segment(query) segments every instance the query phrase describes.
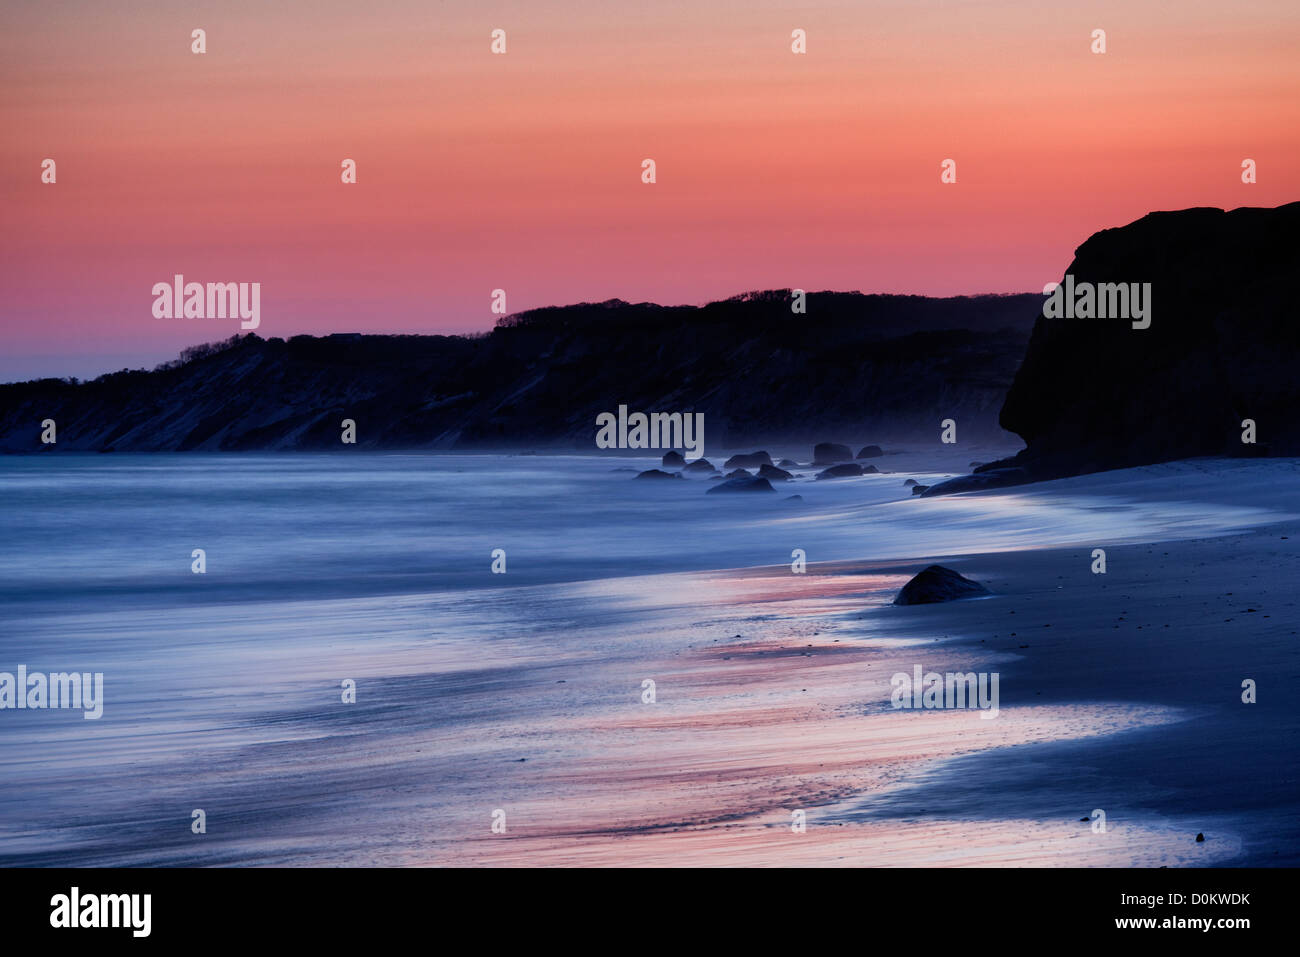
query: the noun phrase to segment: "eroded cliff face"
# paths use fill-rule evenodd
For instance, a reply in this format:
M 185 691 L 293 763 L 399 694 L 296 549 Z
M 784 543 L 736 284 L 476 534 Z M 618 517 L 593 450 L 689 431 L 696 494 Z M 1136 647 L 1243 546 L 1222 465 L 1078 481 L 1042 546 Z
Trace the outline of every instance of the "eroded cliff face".
M 1037 477 L 1078 473 L 1205 455 L 1300 454 L 1300 308 L 1296 285 L 1300 280 L 1300 202 L 1276 208 L 1198 209 L 1152 213 L 1127 226 L 1100 231 L 1081 245 L 1067 271 L 1077 292 L 1083 284 L 1150 283 L 1149 327 L 1135 329 L 1132 317 L 1037 318 L 1024 359 L 1000 412 L 1001 425 L 1024 438 L 1027 448 L 1014 461 Z M 1256 423 L 1257 445 L 1243 444 L 1243 421 Z
M 356 447 L 463 449 L 500 447 L 594 449 L 595 417 L 625 404 L 634 411 L 704 412 L 708 448 L 794 439 L 807 443 L 833 436 L 860 444 L 914 433 L 936 439 L 941 418 L 957 418 L 964 438 L 1002 433 L 997 424 L 998 409 L 1025 349 L 1037 295 L 929 298 L 832 293 L 809 293 L 806 313 L 792 313 L 789 291 L 749 294 L 702 307 L 668 307 L 615 301 L 545 309 L 510 317 L 490 334 L 474 337 L 348 335 L 282 340 L 247 336 L 154 372 L 121 372 L 78 385 L 56 379 L 0 386 L 0 451 L 337 449 L 342 418 L 356 421 Z M 40 444 L 41 422 L 49 417 L 57 422 L 57 444 Z

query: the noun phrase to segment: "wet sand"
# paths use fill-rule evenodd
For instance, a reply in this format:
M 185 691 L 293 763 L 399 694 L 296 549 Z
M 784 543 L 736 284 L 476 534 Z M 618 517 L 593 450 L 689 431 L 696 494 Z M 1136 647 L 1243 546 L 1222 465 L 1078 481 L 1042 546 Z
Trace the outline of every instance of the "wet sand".
M 897 589 L 931 558 L 786 566 L 652 575 L 450 594 L 264 605 L 251 625 L 245 605 L 207 607 L 187 623 L 184 657 L 196 670 L 158 681 L 152 660 L 122 678 L 108 719 L 69 741 L 59 714 L 34 727 L 33 748 L 58 748 L 59 761 L 8 757 L 0 823 L 0 861 L 9 864 L 712 866 L 965 866 L 1294 865 L 1300 862 L 1300 708 L 1289 693 L 1300 676 L 1300 618 L 1294 584 L 1300 571 L 1300 522 L 1289 516 L 1238 534 L 1147 544 L 1090 543 L 939 558 L 994 591 L 990 599 L 904 608 L 889 604 Z M 1142 497 L 1249 503 L 1252 507 L 1300 515 L 1294 475 L 1262 468 L 1198 480 L 1184 469 L 1175 489 L 1159 469 L 1037 486 L 1028 496 L 1082 495 L 1099 486 L 1122 491 L 1096 508 L 1141 508 Z M 1000 714 L 988 721 L 975 710 L 893 710 L 889 677 L 920 664 L 926 671 L 999 672 Z M 144 610 L 116 618 L 122 644 L 151 648 L 176 625 L 171 613 Z M 484 621 L 490 608 L 499 623 L 466 641 L 454 621 Z M 340 704 L 339 677 L 358 680 L 357 704 Z M 1108 573 L 1090 572 L 1092 546 L 1107 547 Z M 1240 702 L 1242 679 L 1258 682 L 1259 704 Z M 206 810 L 208 833 L 190 832 L 191 809 Z M 805 812 L 806 831 L 791 830 L 794 810 Z M 1083 819 L 1103 809 L 1105 833 Z M 645 680 L 655 681 L 655 702 L 642 701 Z M 504 833 L 492 831 L 495 811 L 504 811 Z M 66 621 L 48 623 L 50 636 L 69 630 Z

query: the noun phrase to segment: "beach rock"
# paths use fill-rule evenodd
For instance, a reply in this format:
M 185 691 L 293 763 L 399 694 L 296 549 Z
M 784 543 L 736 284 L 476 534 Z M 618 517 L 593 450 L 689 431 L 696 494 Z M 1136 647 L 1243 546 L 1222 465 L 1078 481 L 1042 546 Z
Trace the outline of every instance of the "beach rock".
M 1001 425 L 1024 438 L 1027 447 L 1013 459 L 983 467 L 1021 466 L 1033 480 L 1148 464 L 1196 456 L 1241 455 L 1261 450 L 1242 441 L 1244 417 L 1259 423 L 1259 443 L 1268 443 L 1268 455 L 1300 454 L 1300 379 L 1294 371 L 1296 331 L 1293 285 L 1300 272 L 1300 201 L 1274 208 L 1199 208 L 1151 213 L 1127 225 L 1097 232 L 1080 245 L 1066 271 L 1078 296 L 1082 283 L 1092 284 L 1101 299 L 1100 284 L 1141 281 L 1151 286 L 1150 327 L 1134 329 L 1129 318 L 1038 318 L 1024 358 L 1000 413 Z
M 981 470 L 969 475 L 955 477 L 925 488 L 927 497 L 969 491 L 988 490 L 1028 483 L 1035 479 L 1026 468 L 1002 468 Z
M 853 461 L 853 451 L 846 445 L 822 442 L 814 445 L 812 465 L 816 466 Z
M 929 566 L 915 576 L 904 586 L 895 599 L 894 605 L 910 605 L 947 602 L 989 594 L 985 587 L 948 568 L 936 564 Z
M 741 468 L 737 468 L 724 476 L 728 479 L 743 478 L 748 478 L 752 477 L 752 473 L 745 469 Z
M 912 495 L 921 495 L 931 488 L 931 486 L 916 484 L 912 486 Z
M 1203 833 L 1198 833 L 1195 839 L 1197 843 L 1204 842 L 1205 839 Z
M 910 479 L 905 480 L 904 485 L 906 487 L 916 486 L 919 483 L 914 479 L 908 478 Z
M 855 458 L 860 459 L 878 457 L 883 456 L 883 451 L 881 447 L 877 445 L 867 445 L 860 450 Z
M 650 469 L 638 473 L 633 480 L 652 480 L 675 479 L 680 479 L 680 475 L 676 473 L 667 472 L 657 469 Z
M 787 497 L 783 501 L 795 501 L 802 502 L 804 498 L 799 494 L 795 494 Z
M 765 464 L 760 466 L 757 475 L 760 477 L 775 481 L 790 481 L 794 476 L 789 472 L 775 466 Z
M 715 471 L 715 467 L 705 458 L 701 458 L 690 462 L 685 465 L 682 470 L 685 473 L 711 473 Z
M 724 464 L 723 468 L 755 468 L 764 464 L 773 464 L 770 455 L 765 450 L 752 453 L 732 455 Z
M 686 463 L 684 458 L 680 452 L 674 450 L 670 450 L 663 455 L 661 463 L 664 468 L 679 468 L 684 467 Z
M 879 470 L 876 466 L 872 465 L 868 465 L 863 467 L 863 474 L 879 474 Z
M 795 468 L 799 467 L 799 463 L 789 458 L 783 458 L 776 464 L 780 467 L 786 469 Z
M 732 493 L 749 492 L 771 492 L 775 491 L 767 479 L 750 476 L 731 478 L 709 489 L 706 494 L 712 494 L 716 492 Z
M 816 477 L 819 480 L 844 478 L 858 476 L 864 474 L 863 468 L 855 463 L 846 463 L 835 465 L 820 472 Z

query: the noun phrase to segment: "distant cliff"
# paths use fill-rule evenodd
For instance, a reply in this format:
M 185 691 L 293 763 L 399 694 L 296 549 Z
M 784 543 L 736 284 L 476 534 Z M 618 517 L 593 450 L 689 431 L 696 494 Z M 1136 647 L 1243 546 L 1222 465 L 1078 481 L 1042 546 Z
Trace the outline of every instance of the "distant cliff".
M 809 293 L 806 314 L 792 314 L 790 291 L 757 292 L 700 307 L 608 302 L 541 309 L 505 318 L 488 334 L 471 337 L 352 335 L 265 340 L 253 334 L 196 350 L 154 371 L 123 371 L 83 383 L 52 379 L 0 386 L 0 451 L 338 449 L 341 419 L 357 421 L 357 447 L 466 449 L 495 447 L 593 449 L 596 415 L 625 403 L 633 411 L 704 412 L 708 447 L 833 437 L 861 443 L 915 434 L 936 437 L 941 418 L 957 418 L 964 438 L 1000 434 L 996 414 L 1026 347 L 1040 295 L 934 298 L 833 293 Z M 57 445 L 40 444 L 41 421 L 57 421 Z
M 1001 410 L 1000 424 L 1024 438 L 1027 448 L 1014 458 L 982 467 L 975 476 L 932 487 L 931 494 L 1208 455 L 1300 455 L 1300 323 L 1296 285 L 1300 280 L 1300 202 L 1276 208 L 1195 209 L 1152 213 L 1126 226 L 1096 233 L 1080 246 L 1066 272 L 1075 284 L 1150 283 L 1150 327 L 1137 329 L 1125 318 L 1037 318 L 1025 357 Z M 1244 420 L 1255 422 L 1256 444 L 1242 443 Z

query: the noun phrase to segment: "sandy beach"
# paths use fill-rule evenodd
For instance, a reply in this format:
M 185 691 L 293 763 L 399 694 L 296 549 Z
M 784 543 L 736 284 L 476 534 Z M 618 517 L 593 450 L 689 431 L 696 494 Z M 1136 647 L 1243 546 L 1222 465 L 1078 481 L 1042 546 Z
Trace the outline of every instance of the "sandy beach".
M 1300 716 L 1284 691 L 1300 674 L 1299 618 L 1288 582 L 1300 569 L 1295 524 L 1284 523 L 1232 538 L 1112 548 L 1110 577 L 1091 576 L 1088 550 L 1070 549 L 964 557 L 948 563 L 996 588 L 998 598 L 950 605 L 861 608 L 873 585 L 893 586 L 892 570 L 828 569 L 796 586 L 806 607 L 808 635 L 786 626 L 752 640 L 696 649 L 670 674 L 678 693 L 709 703 L 704 719 L 640 718 L 587 732 L 625 743 L 569 781 L 589 783 L 580 800 L 564 803 L 562 825 L 546 820 L 556 809 L 524 801 L 508 839 L 489 835 L 450 850 L 456 863 L 693 865 L 1072 866 L 1295 865 L 1300 824 L 1294 759 Z M 970 712 L 890 712 L 888 675 L 921 659 L 928 670 L 1001 671 L 1004 713 L 989 722 Z M 1240 683 L 1247 676 L 1278 693 L 1271 702 L 1243 705 Z M 790 810 L 807 809 L 808 831 L 791 833 Z M 1104 835 L 1083 821 L 1096 807 L 1108 814 Z M 764 578 L 777 591 L 787 579 Z
M 756 523 L 762 536 L 784 526 L 811 557 L 804 575 L 783 564 L 609 577 L 582 571 L 568 580 L 439 591 L 408 585 L 398 594 L 297 597 L 290 582 L 247 602 L 243 585 L 177 609 L 134 588 L 107 625 L 100 611 L 35 603 L 8 624 L 10 658 L 110 647 L 105 718 L 92 723 L 49 712 L 6 723 L 0 860 L 12 864 L 242 865 L 797 866 L 1098 866 L 1293 865 L 1300 861 L 1299 709 L 1287 692 L 1300 672 L 1300 623 L 1293 583 L 1300 568 L 1300 495 L 1296 462 L 1204 462 L 1126 470 L 995 493 L 922 500 L 903 498 L 901 472 L 824 490 L 806 484 L 808 516 Z M 891 675 L 923 670 L 1000 674 L 1000 711 L 893 709 Z M 900 586 L 934 559 L 989 587 L 989 598 L 905 608 L 890 603 Z M 898 529 L 916 529 L 919 541 L 1021 541 L 1021 547 L 908 554 Z M 1117 541 L 1087 539 L 1069 516 L 1095 514 Z M 890 558 L 812 560 L 841 546 Z M 340 678 L 357 680 L 357 703 L 340 704 Z M 1107 549 L 1107 574 L 1092 574 L 1092 548 Z M 1242 680 L 1257 682 L 1258 704 L 1241 703 Z M 207 833 L 191 833 L 192 809 L 205 810 Z

